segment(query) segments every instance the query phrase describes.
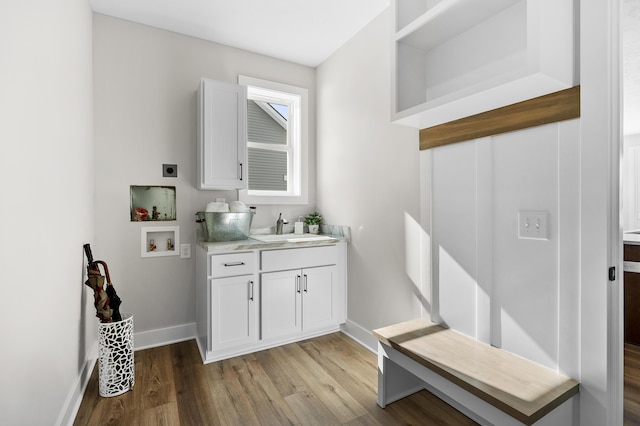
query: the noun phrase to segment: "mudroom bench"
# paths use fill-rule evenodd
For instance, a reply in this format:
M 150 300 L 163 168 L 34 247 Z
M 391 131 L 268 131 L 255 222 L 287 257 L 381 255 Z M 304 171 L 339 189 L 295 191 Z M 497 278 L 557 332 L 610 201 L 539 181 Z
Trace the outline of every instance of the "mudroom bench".
M 373 334 L 378 340 L 378 405 L 384 408 L 388 404 L 423 389 L 431 391 L 480 424 L 544 425 L 572 424 L 574 408 L 571 400 L 579 391 L 579 383 L 550 369 L 442 326 L 423 319 L 418 319 L 374 330 Z

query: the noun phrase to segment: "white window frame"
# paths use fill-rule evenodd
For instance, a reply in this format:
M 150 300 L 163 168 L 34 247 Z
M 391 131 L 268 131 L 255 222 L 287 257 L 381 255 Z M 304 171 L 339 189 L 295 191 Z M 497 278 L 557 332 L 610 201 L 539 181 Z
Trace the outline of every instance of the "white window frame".
M 280 83 L 239 75 L 238 83 L 247 87 L 248 99 L 266 102 L 283 104 L 289 106 L 289 115 L 287 133 L 287 145 L 263 144 L 247 141 L 247 147 L 275 150 L 285 150 L 289 152 L 289 158 L 287 174 L 287 191 L 276 191 L 254 190 L 247 189 L 239 190 L 239 200 L 247 204 L 308 204 L 308 90 L 306 89 Z M 247 168 L 249 166 L 247 154 Z

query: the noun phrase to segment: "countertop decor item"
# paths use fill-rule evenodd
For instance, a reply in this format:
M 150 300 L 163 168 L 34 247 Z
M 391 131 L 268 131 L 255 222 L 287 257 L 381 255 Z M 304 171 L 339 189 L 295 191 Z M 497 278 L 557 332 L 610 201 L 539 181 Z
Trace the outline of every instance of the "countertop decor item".
M 307 214 L 305 218 L 305 222 L 308 226 L 309 230 L 309 233 L 314 234 L 318 234 L 319 231 L 319 227 L 322 222 L 322 215 L 316 211 L 313 212 L 308 214 Z
M 310 225 L 320 225 L 322 222 L 322 215 L 319 213 L 314 211 L 314 212 L 307 214 L 305 218 L 305 224 Z
M 197 233 L 199 240 L 205 242 L 220 242 L 240 240 L 246 240 L 249 236 L 250 228 L 254 213 L 250 212 L 224 213 L 226 212 L 196 212 L 197 217 L 196 221 L 199 225 Z

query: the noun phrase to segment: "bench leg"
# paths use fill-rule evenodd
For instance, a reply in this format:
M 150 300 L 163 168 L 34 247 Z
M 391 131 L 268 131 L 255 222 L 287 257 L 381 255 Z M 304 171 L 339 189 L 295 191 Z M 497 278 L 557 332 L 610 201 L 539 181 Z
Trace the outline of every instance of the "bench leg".
M 378 389 L 377 402 L 380 407 L 384 408 L 386 405 L 396 401 L 426 388 L 423 381 L 394 362 L 389 357 L 387 353 L 388 346 L 378 342 Z

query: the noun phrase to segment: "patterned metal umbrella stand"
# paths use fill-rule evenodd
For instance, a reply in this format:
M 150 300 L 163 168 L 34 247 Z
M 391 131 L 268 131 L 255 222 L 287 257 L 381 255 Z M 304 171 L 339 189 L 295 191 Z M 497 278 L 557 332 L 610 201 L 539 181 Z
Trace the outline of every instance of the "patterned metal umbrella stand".
M 133 331 L 133 315 L 129 314 L 121 315 L 119 309 L 121 302 L 112 284 L 107 264 L 103 261 L 94 261 L 89 244 L 85 244 L 84 248 L 88 261 L 87 271 L 89 276 L 84 284 L 94 290 L 94 305 L 96 309 L 96 315 L 100 320 L 98 327 L 99 371 L 99 392 L 102 397 L 109 397 L 120 395 L 132 389 L 135 383 Z M 100 272 L 100 264 L 104 268 L 106 277 Z M 105 292 L 105 277 L 107 287 Z
M 124 314 L 120 322 L 100 323 L 98 327 L 99 335 L 98 356 L 99 366 L 98 370 L 99 376 L 99 392 L 102 397 L 111 397 L 123 394 L 133 389 L 135 382 L 135 373 L 133 328 L 133 314 Z

